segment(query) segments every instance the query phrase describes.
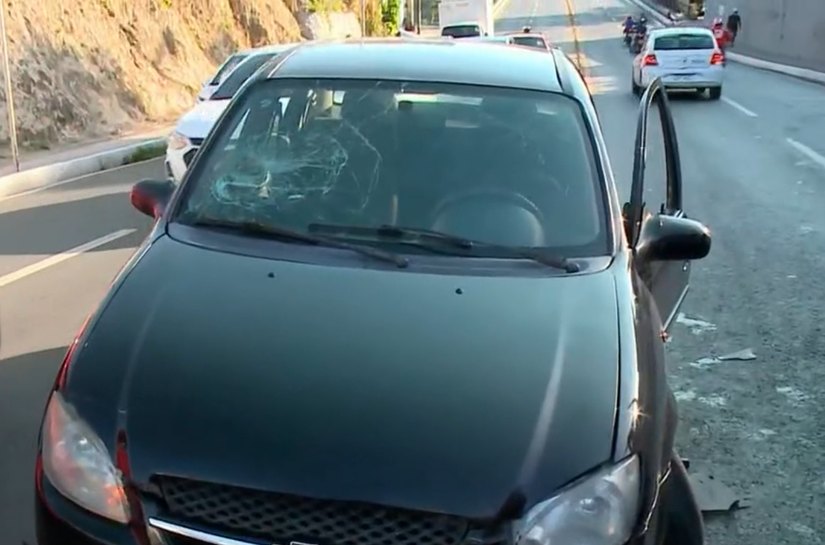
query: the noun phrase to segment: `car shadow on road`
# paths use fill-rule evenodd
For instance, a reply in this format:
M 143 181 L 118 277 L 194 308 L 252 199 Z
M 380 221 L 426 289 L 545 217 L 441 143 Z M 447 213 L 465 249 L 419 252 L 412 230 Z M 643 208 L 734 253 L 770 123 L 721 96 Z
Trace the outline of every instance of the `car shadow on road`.
M 33 523 L 33 476 L 39 426 L 47 398 L 58 368 L 68 348 L 64 346 L 0 359 L 0 450 L 0 543 L 7 544 L 35 543 Z
M 52 255 L 66 251 L 98 238 L 123 229 L 132 229 L 142 238 L 148 233 L 152 223 L 151 219 L 141 214 L 130 205 L 128 192 L 118 192 L 0 213 L 0 255 Z M 134 235 L 121 237 L 94 250 L 120 249 L 136 246 Z

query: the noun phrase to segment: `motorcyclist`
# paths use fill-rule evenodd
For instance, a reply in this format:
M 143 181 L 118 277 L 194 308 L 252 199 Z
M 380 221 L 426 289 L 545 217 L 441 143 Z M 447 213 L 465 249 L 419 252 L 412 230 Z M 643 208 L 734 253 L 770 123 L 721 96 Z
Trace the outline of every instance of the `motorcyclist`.
M 624 21 L 623 26 L 624 34 L 627 34 L 632 31 L 635 26 L 636 23 L 632 15 L 627 15 L 626 19 Z
M 647 19 L 643 14 L 638 20 L 634 28 L 633 33 L 633 38 L 631 42 L 631 49 L 637 52 L 641 49 L 641 45 L 645 39 L 647 35 Z
M 633 34 L 636 23 L 632 15 L 627 15 L 626 19 L 623 22 L 623 41 L 625 45 L 629 45 L 632 39 Z
M 712 31 L 720 48 L 724 52 L 732 40 L 732 34 L 729 29 L 726 28 L 721 17 L 718 17 L 713 20 Z
M 635 31 L 637 35 L 646 35 L 647 31 L 647 19 L 645 15 L 641 15 L 637 22 L 635 27 Z

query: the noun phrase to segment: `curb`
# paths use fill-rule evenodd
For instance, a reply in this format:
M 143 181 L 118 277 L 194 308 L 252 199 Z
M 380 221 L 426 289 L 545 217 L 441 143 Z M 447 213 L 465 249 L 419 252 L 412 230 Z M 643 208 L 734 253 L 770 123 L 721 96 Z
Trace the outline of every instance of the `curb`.
M 162 156 L 166 147 L 166 137 L 147 140 L 138 144 L 133 144 L 57 163 L 43 165 L 4 176 L 0 176 L 0 199 L 23 193 L 45 188 L 68 180 L 129 164 L 135 163 Z
M 782 74 L 812 82 L 821 84 L 825 84 L 825 73 L 803 68 L 780 64 L 751 57 L 726 50 L 725 55 L 730 61 L 760 69 Z M 647 11 L 649 15 L 659 23 L 665 26 L 672 26 L 672 22 L 668 19 L 653 6 L 642 0 L 627 0 L 631 3 Z
M 825 85 L 825 73 L 803 68 L 790 66 L 763 60 L 739 54 L 728 50 L 725 54 L 727 58 L 735 62 L 760 69 L 780 73 L 808 81 Z

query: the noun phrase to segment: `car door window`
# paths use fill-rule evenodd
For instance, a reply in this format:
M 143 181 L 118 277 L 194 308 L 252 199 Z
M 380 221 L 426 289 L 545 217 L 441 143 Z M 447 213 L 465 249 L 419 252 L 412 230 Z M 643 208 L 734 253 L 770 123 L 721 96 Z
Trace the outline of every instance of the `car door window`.
M 660 80 L 655 80 L 643 94 L 640 104 L 630 201 L 625 206 L 626 229 L 630 245 L 635 248 L 641 226 L 646 219 L 659 214 L 683 217 L 681 166 L 675 130 L 668 100 Z M 690 261 L 676 261 L 637 263 L 637 271 L 653 296 L 665 329 L 669 328 L 688 289 L 690 272 Z

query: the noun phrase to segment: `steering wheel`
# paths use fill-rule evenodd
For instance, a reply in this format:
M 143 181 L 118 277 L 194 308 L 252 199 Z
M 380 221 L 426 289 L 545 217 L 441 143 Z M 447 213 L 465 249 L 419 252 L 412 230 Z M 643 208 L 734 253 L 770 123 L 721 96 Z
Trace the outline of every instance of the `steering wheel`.
M 512 212 L 514 208 L 518 212 L 506 221 L 514 220 L 521 222 L 521 228 L 532 241 L 517 246 L 545 246 L 544 215 L 536 204 L 521 193 L 500 188 L 475 188 L 453 194 L 441 200 L 436 206 L 432 215 L 432 224 L 434 229 L 451 232 L 452 229 L 439 229 L 440 223 L 449 224 L 454 216 L 452 211 L 470 205 L 493 205 L 492 209 L 505 210 L 501 205 L 506 205 Z M 504 231 L 495 226 L 498 232 Z

